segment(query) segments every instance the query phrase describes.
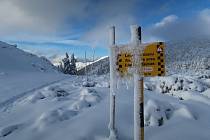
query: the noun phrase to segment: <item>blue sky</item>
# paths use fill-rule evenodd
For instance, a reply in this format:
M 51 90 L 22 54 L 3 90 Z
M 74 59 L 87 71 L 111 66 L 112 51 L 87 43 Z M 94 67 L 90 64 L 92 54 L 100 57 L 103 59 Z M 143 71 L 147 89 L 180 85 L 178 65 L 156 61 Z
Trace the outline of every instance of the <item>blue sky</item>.
M 85 50 L 90 57 L 94 49 L 97 57 L 108 55 L 108 26 L 115 25 L 117 29 L 117 43 L 127 43 L 130 39 L 130 30 L 129 26 L 133 24 L 137 24 L 142 26 L 143 34 L 143 42 L 157 41 L 160 40 L 166 41 L 171 40 L 176 40 L 194 37 L 202 37 L 210 35 L 210 0 L 0 0 L 0 17 L 1 21 L 0 28 L 0 40 L 11 43 L 18 44 L 18 47 L 39 55 L 43 55 L 51 59 L 58 56 L 62 55 L 66 52 L 72 53 L 74 52 L 76 56 L 83 57 Z

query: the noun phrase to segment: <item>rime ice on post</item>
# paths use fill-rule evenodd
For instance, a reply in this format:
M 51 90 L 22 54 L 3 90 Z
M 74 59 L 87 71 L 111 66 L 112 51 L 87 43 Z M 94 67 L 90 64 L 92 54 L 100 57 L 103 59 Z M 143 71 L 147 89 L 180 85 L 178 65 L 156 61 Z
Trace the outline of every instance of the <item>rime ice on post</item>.
M 135 25 L 134 25 L 132 26 L 131 27 L 131 47 L 135 48 L 134 49 L 133 55 L 134 65 L 134 103 L 134 140 L 143 140 L 144 138 L 144 125 L 143 106 L 143 77 L 141 64 L 141 60 L 140 55 L 141 55 L 143 51 L 143 47 L 139 49 L 141 42 L 141 29 L 139 26 Z
M 110 120 L 109 124 L 110 134 L 109 139 L 112 140 L 116 140 L 117 138 L 116 130 L 115 125 L 115 97 L 117 84 L 116 79 L 116 56 L 115 51 L 116 53 L 115 48 L 116 50 L 115 41 L 115 28 L 113 25 L 111 28 L 110 26 L 110 31 L 109 35 L 110 39 L 109 42 L 110 40 L 110 57 L 109 55 L 110 61 Z

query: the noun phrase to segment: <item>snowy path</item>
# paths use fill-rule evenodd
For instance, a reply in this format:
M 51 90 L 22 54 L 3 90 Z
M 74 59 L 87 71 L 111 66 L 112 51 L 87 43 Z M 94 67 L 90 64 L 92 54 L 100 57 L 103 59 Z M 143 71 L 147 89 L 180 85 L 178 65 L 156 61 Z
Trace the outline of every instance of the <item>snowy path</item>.
M 48 73 L 30 72 L 20 72 L 14 73 L 16 72 L 11 72 L 1 77 L 0 78 L 0 105 L 4 104 L 6 103 L 2 103 L 13 98 L 14 98 L 22 96 L 21 94 L 26 93 L 24 92 L 29 92 L 32 90 L 40 88 L 44 85 L 46 86 L 47 85 L 52 83 L 63 79 L 69 76 L 66 76 L 61 74 L 55 73 Z
M 0 109 L 5 109 L 9 108 L 12 104 L 20 98 L 21 98 L 28 95 L 29 94 L 31 94 L 37 90 L 38 90 L 47 86 L 51 85 L 55 83 L 59 83 L 58 82 L 63 80 L 67 78 L 62 78 L 62 79 L 47 83 L 40 86 L 36 87 L 24 92 L 20 93 L 19 93 L 16 95 L 11 97 L 7 100 L 0 103 Z
M 82 87 L 83 79 L 82 77 L 71 77 L 71 78 L 64 80 L 51 83 L 24 93 L 19 95 L 19 96 L 8 101 L 1 105 L 0 116 L 0 138 L 9 138 L 8 136 L 15 132 L 28 129 L 39 131 L 43 130 L 50 127 L 50 126 L 59 122 L 70 120 L 74 117 L 81 113 L 85 108 L 89 108 L 94 106 L 99 103 L 104 95 L 99 93 L 100 89 L 94 88 L 88 88 Z
M 109 86 L 107 76 L 103 76 L 99 77 L 90 77 L 96 83 L 96 87 L 82 87 L 85 77 L 73 77 L 47 85 L 35 90 L 33 90 L 11 102 L 0 109 L 0 140 L 38 140 L 56 140 L 60 139 L 65 140 L 106 140 L 109 135 L 108 125 L 109 119 Z M 210 92 L 209 87 L 204 84 L 200 84 L 203 80 L 184 79 L 184 86 L 179 83 L 183 78 L 174 80 L 174 77 L 170 77 L 166 78 L 148 79 L 145 84 L 145 140 L 208 140 L 210 137 L 210 110 L 209 112 L 210 104 Z M 116 121 L 119 138 L 121 140 L 129 140 L 133 139 L 133 91 L 131 85 L 127 91 L 125 84 L 119 86 L 118 93 L 116 97 L 116 105 L 117 109 L 116 115 L 117 119 Z M 161 94 L 159 87 L 163 88 L 169 86 L 172 86 L 172 91 Z M 166 83 L 163 87 L 161 83 Z M 179 88 L 180 84 L 184 88 Z M 182 90 L 186 88 L 187 91 Z

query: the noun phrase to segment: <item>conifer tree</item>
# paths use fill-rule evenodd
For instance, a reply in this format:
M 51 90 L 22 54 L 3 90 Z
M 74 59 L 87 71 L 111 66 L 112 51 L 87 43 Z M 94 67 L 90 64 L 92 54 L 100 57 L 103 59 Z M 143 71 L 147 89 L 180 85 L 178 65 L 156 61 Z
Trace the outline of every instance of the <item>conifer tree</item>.
M 77 74 L 76 64 L 76 60 L 74 56 L 74 52 L 71 56 L 71 60 L 70 71 L 72 72 L 69 72 L 73 75 Z
M 71 74 L 71 66 L 68 53 L 66 53 L 66 56 L 63 60 L 62 58 L 63 66 L 63 73 L 67 74 Z

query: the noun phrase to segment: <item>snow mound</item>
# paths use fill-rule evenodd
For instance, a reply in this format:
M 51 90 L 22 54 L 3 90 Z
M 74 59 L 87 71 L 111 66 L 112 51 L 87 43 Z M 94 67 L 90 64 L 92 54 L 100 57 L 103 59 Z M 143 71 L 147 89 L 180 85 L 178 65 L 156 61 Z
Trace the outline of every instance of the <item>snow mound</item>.
M 150 99 L 146 102 L 145 109 L 145 125 L 148 126 L 159 126 L 163 125 L 165 121 L 170 119 L 174 110 L 174 107 L 170 104 L 166 102 L 162 102 L 155 100 Z
M 27 100 L 33 103 L 36 103 L 37 101 L 47 98 L 40 92 L 36 93 L 35 93 L 27 98 Z
M 71 94 L 69 93 L 64 89 L 54 86 L 50 87 L 48 87 L 38 91 L 34 92 L 35 93 L 29 96 L 21 102 L 28 102 L 35 103 L 41 100 L 44 100 L 45 99 L 59 101 L 68 100 L 68 96 Z
M 179 91 L 194 91 L 201 92 L 205 91 L 208 87 L 209 86 L 205 84 L 201 81 L 198 80 L 200 79 L 194 79 L 191 77 L 192 78 L 181 76 L 174 75 L 172 76 L 162 77 L 152 78 L 148 81 L 145 84 L 145 88 L 148 90 L 155 91 L 153 90 L 163 93 L 171 93 Z
M 196 120 L 196 116 L 192 114 L 192 113 L 189 108 L 183 105 L 184 106 L 182 106 L 176 110 L 174 111 L 173 116 L 174 118 L 179 117 L 183 117 L 181 118 Z
M 84 110 L 88 108 L 92 107 L 98 103 L 101 99 L 96 90 L 95 89 L 87 88 L 82 88 L 79 94 L 79 96 L 73 96 L 75 97 L 67 100 L 66 104 L 64 104 L 58 108 L 56 107 L 52 110 L 44 112 L 36 119 L 32 127 L 38 130 L 44 130 L 51 126 L 52 125 L 61 122 L 70 120 L 74 117 L 78 115 Z M 44 88 L 42 90 L 43 92 L 38 91 L 25 99 L 27 100 L 28 102 L 30 98 L 33 103 L 34 103 L 38 101 L 38 100 L 49 99 L 57 98 L 57 95 L 55 98 L 54 94 L 55 95 L 52 91 L 66 91 L 64 89 L 60 88 L 60 89 L 56 86 L 50 86 L 52 87 Z M 52 100 L 47 100 L 44 102 L 55 102 Z M 48 92 L 45 91 L 48 89 Z M 62 93 L 61 95 L 63 96 L 63 92 Z M 67 97 L 64 96 L 66 99 Z M 60 92 L 59 95 L 60 97 Z
M 100 101 L 101 100 L 100 97 L 94 89 L 83 88 L 81 91 L 80 97 L 79 100 L 74 103 L 71 107 L 71 109 L 78 110 L 80 110 L 84 108 L 90 107 L 94 105 Z
M 201 94 L 203 95 L 209 98 L 210 98 L 210 89 L 209 89 L 205 91 Z
M 169 99 L 169 101 L 166 100 L 168 97 L 165 99 L 164 100 L 160 98 L 161 97 L 165 98 L 163 94 L 163 96 L 159 96 L 158 94 L 159 97 L 154 99 L 152 98 L 146 98 L 144 111 L 145 115 L 144 117 L 145 126 L 148 127 L 148 126 L 150 127 L 165 126 L 167 123 L 182 120 L 190 120 L 194 121 L 198 119 L 200 115 L 193 111 L 193 108 L 192 108 L 176 99 L 177 100 L 171 100 L 171 96 Z M 153 93 L 147 93 L 149 94 L 155 94 Z M 152 95 L 148 95 L 150 96 Z
M 67 92 L 66 89 L 58 88 L 60 87 L 56 86 L 52 87 L 54 86 L 50 87 L 49 89 L 47 88 L 48 89 L 44 89 L 43 94 L 47 97 L 53 97 L 59 99 L 64 98 L 70 95 L 71 94 Z
M 94 87 L 96 83 L 93 81 L 84 81 L 82 84 L 83 87 Z
M 61 108 L 58 108 L 60 109 L 50 111 L 42 114 L 37 120 L 35 123 L 35 127 L 41 130 L 48 126 L 49 126 L 55 123 L 60 122 L 71 119 L 74 116 L 78 114 L 78 112 L 73 110 L 69 110 Z

